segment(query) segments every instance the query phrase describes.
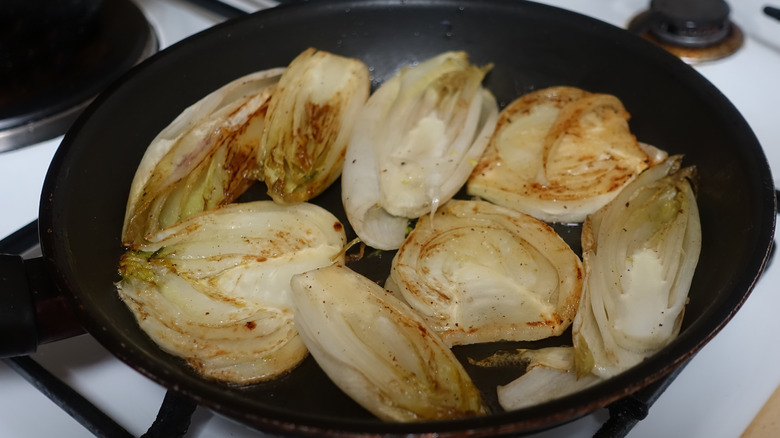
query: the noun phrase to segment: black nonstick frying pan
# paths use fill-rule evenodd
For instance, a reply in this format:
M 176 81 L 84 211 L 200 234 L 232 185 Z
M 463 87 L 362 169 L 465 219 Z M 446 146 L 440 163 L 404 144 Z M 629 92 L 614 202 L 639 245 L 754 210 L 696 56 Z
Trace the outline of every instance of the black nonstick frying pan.
M 280 7 L 232 20 L 187 39 L 146 60 L 100 95 L 68 132 L 53 161 L 41 196 L 40 233 L 46 269 L 71 303 L 81 323 L 106 348 L 140 372 L 184 396 L 225 415 L 262 430 L 297 435 L 394 435 L 483 436 L 537 431 L 583 416 L 654 382 L 679 367 L 720 330 L 744 302 L 769 258 L 776 212 L 773 179 L 760 146 L 744 119 L 719 91 L 687 65 L 653 45 L 618 28 L 556 8 L 520 1 L 376 1 L 318 1 Z M 401 67 L 449 50 L 466 50 L 475 64 L 495 64 L 485 83 L 503 105 L 531 90 L 554 85 L 570 85 L 618 96 L 632 115 L 631 127 L 639 140 L 685 156 L 685 163 L 697 165 L 700 177 L 698 195 L 703 231 L 703 247 L 680 336 L 665 349 L 624 374 L 568 397 L 518 411 L 493 413 L 481 418 L 407 424 L 379 422 L 339 391 L 310 358 L 284 378 L 243 388 L 217 383 L 200 377 L 182 361 L 162 352 L 139 328 L 115 292 L 122 222 L 129 186 L 144 150 L 154 136 L 185 108 L 229 80 L 254 71 L 288 64 L 298 53 L 310 46 L 363 60 L 370 67 L 375 87 Z M 518 370 L 504 369 L 487 372 L 468 367 L 488 401 L 495 406 L 494 385 L 512 380 Z M 367 256 L 354 268 L 377 280 L 384 280 L 392 253 Z M 458 356 L 479 358 L 500 348 L 519 344 L 490 344 L 455 349 Z M 315 201 L 343 218 L 337 184 Z M 577 247 L 578 227 L 560 228 L 572 245 Z M 262 197 L 262 187 L 254 187 L 243 199 Z M 565 343 L 565 336 L 545 343 Z

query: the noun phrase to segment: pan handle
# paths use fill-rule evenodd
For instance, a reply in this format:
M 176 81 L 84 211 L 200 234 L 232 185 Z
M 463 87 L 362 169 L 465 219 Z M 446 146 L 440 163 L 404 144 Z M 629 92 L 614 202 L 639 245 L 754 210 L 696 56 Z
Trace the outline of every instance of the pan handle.
M 58 289 L 47 272 L 42 258 L 25 259 L 17 255 L 0 254 L 0 357 L 11 357 L 34 353 L 39 345 L 77 335 L 85 332 L 78 321 L 66 298 Z

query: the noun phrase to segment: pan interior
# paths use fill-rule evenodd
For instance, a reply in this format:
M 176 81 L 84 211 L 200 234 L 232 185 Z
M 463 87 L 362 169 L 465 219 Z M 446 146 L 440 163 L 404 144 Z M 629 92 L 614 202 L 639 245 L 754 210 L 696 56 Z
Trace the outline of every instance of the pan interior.
M 526 431 L 546 427 L 581 416 L 669 372 L 701 347 L 730 318 L 748 294 L 767 257 L 774 223 L 772 179 L 759 144 L 737 111 L 716 89 L 684 63 L 620 29 L 565 11 L 528 2 L 413 2 L 372 1 L 368 2 L 315 2 L 265 11 L 220 25 L 167 49 L 138 66 L 95 101 L 66 136 L 47 177 L 41 203 L 43 253 L 61 284 L 70 292 L 89 331 L 120 359 L 166 386 L 173 387 L 212 408 L 254 426 L 283 432 L 314 433 L 325 431 L 418 433 L 436 431 Z M 555 85 L 570 85 L 618 96 L 632 115 L 631 126 L 639 140 L 685 156 L 685 164 L 696 164 L 701 178 L 698 193 L 705 241 L 681 335 L 667 350 L 618 378 L 571 397 L 515 413 L 500 413 L 488 418 L 405 425 L 379 423 L 336 388 L 310 358 L 290 374 L 272 382 L 240 388 L 203 380 L 181 361 L 164 354 L 143 334 L 114 291 L 118 259 L 123 250 L 119 239 L 130 182 L 147 144 L 182 110 L 222 84 L 249 72 L 285 65 L 308 46 L 362 59 L 371 68 L 374 87 L 400 68 L 447 50 L 466 50 L 476 64 L 495 64 L 485 82 L 503 106 L 527 91 Z M 392 254 L 367 259 L 356 268 L 374 278 L 384 280 Z M 488 400 L 495 400 L 494 385 L 514 378 L 509 369 L 498 376 L 475 376 Z M 344 217 L 337 184 L 315 201 Z M 498 346 L 490 345 L 459 349 L 460 357 L 481 355 Z M 565 230 L 573 247 L 578 247 L 579 228 Z M 244 199 L 263 197 L 262 188 L 255 186 Z

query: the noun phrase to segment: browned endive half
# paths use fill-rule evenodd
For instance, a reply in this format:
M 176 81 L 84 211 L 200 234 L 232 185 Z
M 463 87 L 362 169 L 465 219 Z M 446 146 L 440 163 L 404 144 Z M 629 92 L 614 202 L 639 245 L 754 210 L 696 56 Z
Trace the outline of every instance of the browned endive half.
M 262 164 L 260 179 L 265 181 L 270 197 L 278 203 L 291 204 L 307 201 L 318 195 L 337 179 L 341 174 L 346 148 L 351 136 L 356 117 L 368 98 L 370 86 L 368 68 L 361 60 L 342 57 L 328 52 L 309 48 L 295 58 L 282 76 L 277 89 L 270 101 L 267 121 L 258 153 Z
M 294 326 L 290 297 L 290 279 L 293 275 L 341 260 L 346 239 L 340 222 L 324 208 L 308 203 L 284 207 L 271 201 L 238 203 L 199 213 L 152 236 L 149 243 L 125 254 L 120 263 L 122 279 L 117 285 L 119 295 L 134 315 L 141 328 L 160 348 L 185 360 L 203 376 L 236 384 L 245 384 L 274 378 L 291 370 L 306 356 L 307 351 Z
M 550 226 L 528 215 L 483 201 L 451 200 L 439 209 L 434 216 L 423 216 L 396 254 L 386 286 L 422 315 L 423 319 L 450 345 L 457 345 L 506 340 L 517 341 L 531 341 L 559 335 L 572 324 L 581 294 L 583 271 L 580 260 L 567 244 Z
M 645 172 L 621 192 L 616 199 L 588 218 L 583 228 L 582 241 L 586 279 L 582 301 L 573 325 L 573 338 L 577 370 L 580 375 L 591 373 L 604 378 L 613 376 L 637 364 L 658 351 L 676 338 L 680 330 L 694 273 L 701 253 L 702 233 L 697 202 L 690 180 L 695 173 L 695 167 L 681 168 L 682 156 L 675 155 Z
M 255 182 L 254 176 L 258 165 L 257 156 L 269 99 L 284 68 L 277 68 L 251 74 L 235 80 L 214 91 L 183 111 L 179 116 L 157 135 L 148 147 L 135 173 L 127 203 L 122 235 L 123 244 L 130 247 L 145 243 L 149 236 L 196 213 L 231 203 Z
M 629 115 L 619 99 L 611 95 L 587 92 L 579 88 L 559 86 L 539 90 L 520 97 L 502 111 L 493 137 L 468 182 L 468 193 L 531 215 L 547 222 L 582 222 L 586 216 L 607 203 L 643 170 L 665 157 L 664 152 L 638 142 L 628 126 Z
M 315 360 L 336 385 L 367 410 L 384 420 L 408 422 L 459 418 L 485 414 L 480 393 L 454 354 L 414 311 L 373 281 L 342 265 L 333 265 L 294 276 L 292 282 L 295 322 L 302 338 Z

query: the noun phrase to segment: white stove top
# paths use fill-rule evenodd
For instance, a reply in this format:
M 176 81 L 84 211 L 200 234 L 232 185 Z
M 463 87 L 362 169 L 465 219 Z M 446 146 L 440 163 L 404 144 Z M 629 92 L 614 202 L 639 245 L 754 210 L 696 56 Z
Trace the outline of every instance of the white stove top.
M 780 382 L 780 349 L 774 336 L 780 332 L 780 319 L 776 314 L 780 301 L 776 286 L 780 281 L 780 266 L 776 260 L 764 274 L 744 306 L 724 329 L 695 356 L 650 410 L 650 414 L 629 433 L 630 438 L 684 437 L 693 438 L 738 437 Z M 747 35 L 743 49 L 729 58 L 696 68 L 731 100 L 751 125 L 764 148 L 775 177 L 775 185 L 780 187 L 780 111 L 777 104 L 780 100 L 780 21 L 770 19 L 761 12 L 765 3 L 754 0 L 731 0 L 732 18 Z M 166 390 L 116 360 L 89 336 L 81 336 L 41 347 L 33 358 L 71 385 L 134 435 L 139 436 L 153 423 Z M 0 437 L 80 437 L 91 435 L 82 426 L 4 364 L 0 365 Z M 48 165 L 61 139 L 57 138 L 31 147 L 0 154 L 0 239 L 37 218 L 39 196 Z M 162 48 L 220 21 L 219 17 L 177 0 L 135 0 L 147 14 L 158 35 Z M 573 10 L 622 27 L 637 13 L 647 7 L 649 0 L 546 0 L 542 2 Z M 257 433 L 200 408 L 195 413 L 188 437 L 210 437 L 214 436 L 257 437 Z M 606 412 L 598 412 L 573 423 L 533 436 L 537 438 L 568 438 L 591 437 L 607 417 Z M 269 0 L 231 0 L 226 2 L 243 8 L 272 5 Z

